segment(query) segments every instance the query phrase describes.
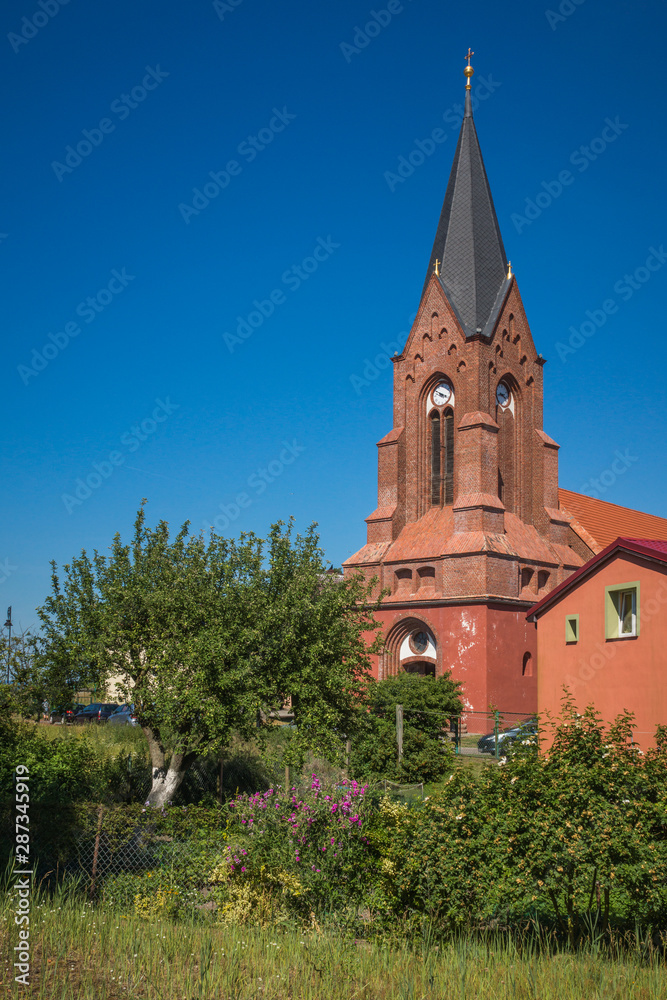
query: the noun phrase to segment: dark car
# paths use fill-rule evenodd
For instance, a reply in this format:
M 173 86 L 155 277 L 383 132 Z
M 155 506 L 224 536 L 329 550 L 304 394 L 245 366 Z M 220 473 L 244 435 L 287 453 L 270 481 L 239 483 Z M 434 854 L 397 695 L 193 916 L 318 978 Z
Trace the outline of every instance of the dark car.
M 111 715 L 119 706 L 115 703 L 93 703 L 84 708 L 73 717 L 73 724 L 83 724 L 91 722 L 99 723 L 106 722 Z
M 108 725 L 128 725 L 137 726 L 137 718 L 135 711 L 134 704 L 125 704 L 120 706 L 108 717 Z
M 72 722 L 76 714 L 85 707 L 80 703 L 68 703 L 57 707 L 49 713 L 49 722 L 52 724 L 68 724 Z
M 498 754 L 506 755 L 509 749 L 516 743 L 527 739 L 534 740 L 538 730 L 537 723 L 533 718 L 501 731 L 497 735 Z M 481 753 L 496 754 L 496 733 L 492 732 L 480 738 L 477 745 L 478 749 Z

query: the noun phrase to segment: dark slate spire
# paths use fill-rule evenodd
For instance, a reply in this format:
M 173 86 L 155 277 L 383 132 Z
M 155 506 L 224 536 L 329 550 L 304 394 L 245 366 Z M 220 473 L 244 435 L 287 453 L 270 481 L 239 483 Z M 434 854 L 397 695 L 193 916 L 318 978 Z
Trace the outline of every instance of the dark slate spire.
M 490 335 L 510 282 L 508 278 L 508 264 L 473 119 L 470 80 L 473 70 L 469 64 L 465 71 L 467 79 L 464 116 L 434 243 L 422 296 L 435 269 L 439 275 L 439 280 L 467 335 L 472 336 L 478 330 Z

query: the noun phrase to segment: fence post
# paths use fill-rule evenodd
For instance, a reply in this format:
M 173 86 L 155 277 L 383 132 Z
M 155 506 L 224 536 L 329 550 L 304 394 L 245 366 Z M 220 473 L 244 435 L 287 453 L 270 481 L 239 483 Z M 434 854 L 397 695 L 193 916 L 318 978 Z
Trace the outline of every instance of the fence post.
M 104 808 L 101 804 L 98 809 L 98 821 L 94 848 L 94 852 L 91 875 L 91 882 L 89 891 L 89 895 L 92 899 L 95 890 L 101 833 Z
M 396 739 L 398 751 L 398 764 L 400 765 L 403 755 L 403 706 L 396 704 Z
M 460 717 L 453 717 L 454 727 L 454 732 L 455 752 L 456 756 L 460 754 Z
M 218 778 L 218 798 L 219 804 L 222 804 L 223 798 L 223 776 L 224 760 L 221 758 L 220 762 Z
M 496 710 L 494 714 L 495 719 L 494 724 L 495 753 L 496 761 L 499 757 L 498 735 L 499 731 L 499 712 Z

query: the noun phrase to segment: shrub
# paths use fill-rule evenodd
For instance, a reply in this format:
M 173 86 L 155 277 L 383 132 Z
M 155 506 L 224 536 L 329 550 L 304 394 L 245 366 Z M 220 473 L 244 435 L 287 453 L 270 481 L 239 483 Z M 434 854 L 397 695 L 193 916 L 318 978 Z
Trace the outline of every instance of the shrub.
M 405 673 L 370 686 L 369 710 L 361 709 L 359 713 L 359 734 L 351 741 L 350 770 L 360 780 L 373 781 L 382 778 L 408 783 L 437 781 L 452 770 L 454 762 L 454 750 L 448 735 L 450 718 L 461 713 L 460 686 L 447 675 L 438 678 L 426 677 Z M 396 704 L 404 705 L 403 757 L 399 765 L 397 754 L 395 719 Z
M 357 905 L 364 898 L 366 879 L 372 869 L 364 826 L 367 817 L 366 788 L 353 781 L 338 787 L 325 787 L 314 774 L 305 789 L 270 789 L 263 794 L 240 796 L 228 805 L 233 818 L 229 828 L 230 843 L 211 877 L 220 890 L 218 895 L 223 913 L 232 911 L 242 901 L 264 907 L 269 901 L 276 912 L 304 919 L 314 912 L 342 912 Z
M 406 861 L 398 877 L 400 900 L 418 912 L 431 912 L 447 928 L 498 918 L 521 919 L 533 915 L 553 921 L 573 945 L 594 923 L 600 926 L 660 923 L 667 915 L 667 796 L 664 785 L 664 766 L 667 759 L 667 738 L 659 732 L 656 749 L 644 753 L 631 743 L 630 717 L 623 715 L 607 730 L 590 708 L 580 717 L 566 704 L 565 718 L 555 729 L 549 751 L 536 756 L 528 747 L 484 769 L 477 781 L 464 772 L 453 773 L 443 791 L 433 796 L 421 810 L 413 810 L 401 832 Z

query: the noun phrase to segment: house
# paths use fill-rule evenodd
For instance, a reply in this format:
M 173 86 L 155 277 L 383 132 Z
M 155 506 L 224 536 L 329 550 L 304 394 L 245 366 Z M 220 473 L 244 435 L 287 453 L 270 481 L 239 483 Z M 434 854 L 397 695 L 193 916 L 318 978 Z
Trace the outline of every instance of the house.
M 650 745 L 657 725 L 667 723 L 667 541 L 618 537 L 536 604 L 527 615 L 528 620 L 537 624 L 537 697 L 539 714 L 558 716 L 565 687 L 570 693 L 579 711 L 592 703 L 607 724 L 625 709 L 636 715 L 635 741 L 643 746 Z

